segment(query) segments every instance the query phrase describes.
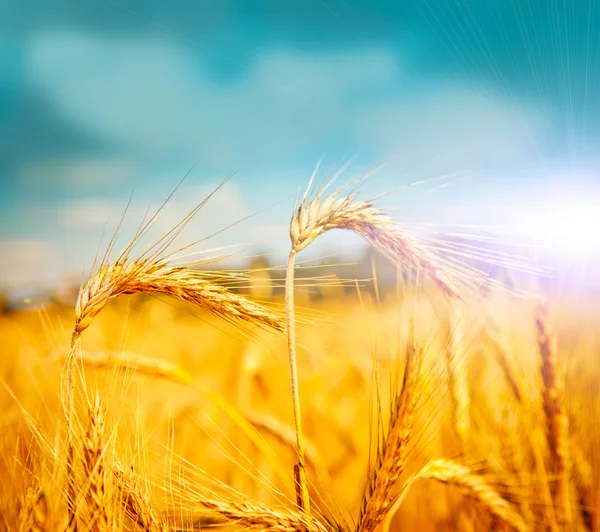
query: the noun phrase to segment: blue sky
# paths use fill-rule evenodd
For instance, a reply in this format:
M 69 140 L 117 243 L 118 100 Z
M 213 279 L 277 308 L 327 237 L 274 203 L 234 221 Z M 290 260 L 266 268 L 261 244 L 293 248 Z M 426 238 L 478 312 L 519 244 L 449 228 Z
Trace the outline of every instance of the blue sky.
M 531 206 L 568 201 L 595 204 L 600 133 L 600 6 L 592 0 L 435 0 L 385 1 L 81 0 L 0 1 L 0 251 L 0 284 L 54 283 L 61 275 L 78 273 L 91 263 L 104 227 L 114 227 L 133 188 L 137 192 L 122 237 L 130 236 L 148 207 L 160 203 L 193 165 L 194 169 L 156 231 L 162 230 L 191 208 L 227 174 L 237 173 L 190 228 L 185 238 L 198 239 L 239 218 L 278 203 L 274 207 L 202 247 L 255 243 L 251 252 L 285 250 L 292 197 L 306 181 L 321 156 L 333 167 L 346 155 L 357 155 L 353 171 L 384 163 L 385 187 L 396 188 L 415 179 L 449 174 L 473 177 L 430 192 L 432 185 L 385 199 L 405 219 L 452 223 L 513 224 Z M 347 251 L 357 250 L 352 237 L 334 238 L 315 248 L 316 254 L 329 251 L 333 242 Z

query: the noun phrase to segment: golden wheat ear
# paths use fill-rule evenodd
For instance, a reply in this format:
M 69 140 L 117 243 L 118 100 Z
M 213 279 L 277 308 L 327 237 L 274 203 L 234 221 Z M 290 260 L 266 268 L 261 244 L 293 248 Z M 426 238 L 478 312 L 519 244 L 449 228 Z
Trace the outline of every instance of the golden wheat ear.
M 501 497 L 482 477 L 473 473 L 467 467 L 449 460 L 439 459 L 431 462 L 422 468 L 414 479 L 431 479 L 455 487 L 478 503 L 478 505 L 497 521 L 519 532 L 526 532 L 529 528 L 521 517 L 506 500 Z
M 139 478 L 121 468 L 117 467 L 114 472 L 113 480 L 120 503 L 124 513 L 131 522 L 136 524 L 142 530 L 153 532 L 169 532 L 169 527 L 165 521 L 158 515 L 154 509 L 151 501 Z
M 292 243 L 292 249 L 296 254 L 309 246 L 318 236 L 332 229 L 343 229 L 351 231 L 362 237 L 394 262 L 407 269 L 411 268 L 421 270 L 445 293 L 453 297 L 460 297 L 459 289 L 444 270 L 444 265 L 413 237 L 403 232 L 393 218 L 386 214 L 370 201 L 364 201 L 359 198 L 357 192 L 343 185 L 324 198 L 325 187 L 310 197 L 307 191 L 301 201 L 297 201 L 290 225 L 290 235 Z
M 76 320 L 74 334 L 79 336 L 110 301 L 122 295 L 141 293 L 168 296 L 189 303 L 229 321 L 241 321 L 273 329 L 279 331 L 283 330 L 281 319 L 266 308 L 248 299 L 233 293 L 214 282 L 214 276 L 182 266 L 173 267 L 162 261 L 134 261 L 104 266 L 89 279 L 79 292 L 75 312 Z
M 111 530 L 114 525 L 110 511 L 110 493 L 108 486 L 106 461 L 104 408 L 98 394 L 96 394 L 92 402 L 88 407 L 88 425 L 83 440 L 83 465 L 86 481 L 84 486 L 85 492 L 81 502 L 84 510 L 79 512 L 85 524 L 91 530 Z
M 215 281 L 214 275 L 196 270 L 198 261 L 173 267 L 168 261 L 175 253 L 166 253 L 183 228 L 206 202 L 207 198 L 180 222 L 135 258 L 131 257 L 133 250 L 160 213 L 165 204 L 161 206 L 148 223 L 142 223 L 139 231 L 113 262 L 108 262 L 108 257 L 115 243 L 115 236 L 111 240 L 107 249 L 97 268 L 80 288 L 75 309 L 75 323 L 71 340 L 71 349 L 65 364 L 64 375 L 64 407 L 68 428 L 67 456 L 69 517 L 71 523 L 75 522 L 74 493 L 73 452 L 74 378 L 77 340 L 110 301 L 120 296 L 139 293 L 167 296 L 193 305 L 229 321 L 253 324 L 278 331 L 284 330 L 281 319 L 265 307 L 230 291 Z M 207 263 L 213 262 L 208 258 Z
M 537 339 L 541 362 L 540 366 L 542 381 L 542 399 L 546 425 L 546 434 L 549 456 L 549 469 L 553 478 L 551 489 L 558 524 L 562 530 L 572 529 L 571 506 L 570 502 L 568 420 L 564 403 L 564 386 L 558 362 L 556 340 L 547 316 L 547 309 L 545 305 L 540 305 L 537 311 L 536 318 Z
M 42 489 L 30 487 L 27 491 L 24 503 L 19 514 L 19 524 L 18 528 L 19 532 L 44 532 L 49 530 L 48 521 L 49 523 L 49 508 L 45 493 Z
M 297 461 L 294 471 L 297 484 L 297 506 L 309 513 L 310 507 L 307 485 L 298 383 L 295 329 L 294 286 L 295 256 L 307 247 L 322 234 L 333 229 L 345 229 L 356 233 L 391 259 L 394 263 L 403 267 L 422 271 L 446 294 L 454 298 L 460 298 L 459 290 L 436 262 L 434 257 L 414 239 L 400 230 L 394 220 L 368 201 L 359 200 L 356 189 L 350 189 L 347 185 L 340 187 L 326 197 L 325 193 L 327 189 L 343 171 L 345 166 L 327 183 L 311 196 L 310 192 L 318 170 L 318 165 L 310 180 L 302 199 L 297 199 L 290 223 L 290 237 L 292 246 L 289 255 L 286 276 L 286 308 L 290 375 L 296 435 Z
M 356 532 L 374 532 L 383 521 L 387 514 L 393 507 L 397 497 L 392 494 L 392 490 L 407 467 L 410 445 L 414 438 L 415 418 L 418 402 L 424 352 L 422 345 L 416 344 L 412 331 L 405 350 L 404 372 L 401 385 L 394 393 L 391 405 L 389 426 L 386 432 L 379 431 L 374 456 L 371 457 L 365 490 L 362 498 Z M 379 403 L 378 410 L 382 409 Z

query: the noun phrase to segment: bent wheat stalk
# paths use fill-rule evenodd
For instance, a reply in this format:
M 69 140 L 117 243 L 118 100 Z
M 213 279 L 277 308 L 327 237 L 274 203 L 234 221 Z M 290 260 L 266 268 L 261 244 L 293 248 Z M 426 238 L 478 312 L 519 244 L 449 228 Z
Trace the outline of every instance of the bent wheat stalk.
M 326 197 L 324 195 L 328 185 L 323 187 L 311 198 L 309 193 L 318 169 L 318 165 L 310 180 L 307 188 L 300 202 L 296 201 L 290 224 L 290 237 L 292 246 L 289 254 L 286 275 L 285 303 L 288 335 L 288 348 L 291 385 L 297 445 L 297 463 L 294 469 L 297 483 L 297 500 L 299 508 L 309 511 L 308 492 L 305 469 L 304 447 L 302 433 L 300 404 L 298 386 L 294 306 L 294 280 L 295 258 L 298 253 L 307 247 L 320 235 L 332 229 L 343 229 L 352 231 L 362 237 L 392 260 L 396 264 L 423 270 L 427 275 L 443 292 L 452 297 L 459 298 L 459 290 L 444 274 L 433 258 L 416 240 L 399 230 L 394 220 L 370 202 L 359 200 L 357 193 L 352 191 L 342 196 L 346 188 L 342 186 Z M 331 182 L 337 178 L 339 171 Z
M 75 324 L 71 339 L 70 351 L 64 367 L 64 398 L 63 402 L 67 423 L 67 452 L 68 506 L 70 527 L 75 526 L 75 496 L 73 466 L 74 455 L 73 444 L 74 399 L 75 385 L 74 381 L 77 340 L 109 302 L 119 296 L 140 293 L 168 296 L 192 304 L 228 321 L 242 321 L 282 332 L 283 328 L 280 319 L 264 307 L 229 291 L 214 281 L 214 275 L 192 269 L 198 262 L 177 266 L 171 265 L 167 260 L 174 255 L 165 253 L 182 229 L 204 204 L 206 199 L 201 204 L 135 259 L 130 258 L 130 253 L 157 218 L 164 205 L 160 207 L 151 220 L 142 227 L 113 263 L 106 260 L 114 245 L 114 236 L 99 266 L 80 289 L 75 308 Z M 186 246 L 178 251 L 186 249 L 191 246 Z
M 69 428 L 73 424 L 74 394 L 75 348 L 77 340 L 109 302 L 119 296 L 140 293 L 166 295 L 192 304 L 208 311 L 228 321 L 243 321 L 279 331 L 284 330 L 279 318 L 260 305 L 231 292 L 213 282 L 212 278 L 201 272 L 192 270 L 185 266 L 174 267 L 159 259 L 131 260 L 126 257 L 114 263 L 101 266 L 80 290 L 75 309 L 75 325 L 72 336 L 70 352 L 65 365 L 65 381 L 66 385 L 65 408 Z M 67 465 L 68 471 L 72 469 L 73 453 L 71 443 L 68 447 Z M 71 520 L 75 517 L 71 508 Z M 69 488 L 70 498 L 74 495 Z

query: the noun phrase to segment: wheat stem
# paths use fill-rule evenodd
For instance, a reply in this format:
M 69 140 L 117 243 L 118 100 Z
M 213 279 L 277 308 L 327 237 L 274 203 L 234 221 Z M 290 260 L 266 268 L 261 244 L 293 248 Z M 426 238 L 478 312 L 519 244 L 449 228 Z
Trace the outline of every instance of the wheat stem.
M 73 464 L 74 460 L 73 426 L 74 420 L 74 391 L 75 385 L 74 380 L 76 356 L 75 353 L 75 347 L 79 334 L 73 331 L 69 353 L 65 365 L 65 374 L 64 411 L 66 423 L 67 453 L 66 463 L 67 471 L 67 498 L 68 520 L 68 530 L 77 531 L 76 512 L 76 496 L 75 483 L 76 483 Z
M 305 464 L 305 454 L 301 423 L 301 414 L 298 385 L 297 362 L 295 340 L 294 286 L 294 274 L 296 251 L 292 249 L 289 255 L 286 273 L 285 296 L 285 301 L 288 337 L 288 349 L 290 376 L 296 438 L 297 463 L 294 467 L 294 474 L 296 485 L 296 494 L 297 504 L 300 509 L 310 513 L 310 503 L 307 484 Z

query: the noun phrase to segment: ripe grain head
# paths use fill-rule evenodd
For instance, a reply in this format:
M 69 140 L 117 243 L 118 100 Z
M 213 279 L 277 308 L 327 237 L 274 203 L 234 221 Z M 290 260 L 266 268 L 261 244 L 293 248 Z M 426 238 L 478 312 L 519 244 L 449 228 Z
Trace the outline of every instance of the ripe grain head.
M 80 335 L 109 302 L 119 296 L 140 293 L 156 295 L 161 294 L 192 304 L 227 320 L 250 323 L 280 331 L 284 329 L 280 319 L 266 308 L 250 300 L 231 292 L 222 286 L 214 282 L 214 276 L 182 266 L 173 267 L 162 261 L 125 261 L 102 266 L 86 283 L 79 292 L 75 312 L 76 316 L 75 335 Z
M 392 491 L 407 466 L 410 444 L 414 436 L 414 429 L 423 356 L 423 348 L 415 343 L 411 333 L 406 350 L 403 380 L 401 386 L 394 395 L 391 406 L 389 428 L 383 435 L 377 434 L 376 452 L 369 466 L 366 486 L 362 499 L 356 532 L 375 532 L 397 500 Z
M 423 479 L 432 479 L 455 487 L 474 500 L 493 517 L 517 531 L 522 532 L 530 530 L 524 521 L 506 500 L 501 497 L 482 477 L 471 472 L 469 468 L 450 460 L 440 459 L 431 462 L 422 468 L 416 477 Z
M 432 254 L 413 237 L 403 232 L 393 218 L 371 202 L 361 200 L 356 192 L 347 192 L 346 187 L 342 187 L 325 197 L 323 188 L 310 199 L 307 194 L 296 204 L 290 225 L 290 235 L 293 250 L 297 253 L 306 248 L 320 235 L 332 229 L 343 229 L 352 231 L 363 238 L 395 263 L 405 268 L 421 269 L 442 291 L 453 297 L 459 297 L 459 290 Z

